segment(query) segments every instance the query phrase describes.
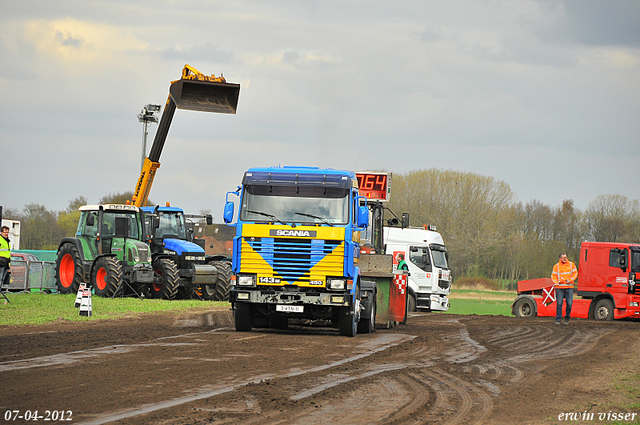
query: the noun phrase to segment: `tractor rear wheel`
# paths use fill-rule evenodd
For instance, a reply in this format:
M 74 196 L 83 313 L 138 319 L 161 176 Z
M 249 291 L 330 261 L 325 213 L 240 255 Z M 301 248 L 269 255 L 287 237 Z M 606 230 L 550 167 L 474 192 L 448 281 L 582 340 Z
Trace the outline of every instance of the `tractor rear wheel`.
M 175 299 L 178 291 L 178 283 L 179 275 L 177 267 L 173 260 L 166 258 L 158 258 L 153 263 L 153 267 L 155 271 L 154 279 L 151 285 L 150 290 L 152 298 L 160 298 L 168 300 L 172 300 Z
M 110 297 L 113 295 L 123 279 L 122 268 L 119 262 L 113 257 L 101 257 L 96 260 L 92 271 L 91 282 L 95 295 L 103 297 Z
M 76 247 L 70 243 L 66 243 L 58 249 L 56 264 L 56 284 L 58 292 L 62 294 L 77 293 L 80 283 L 84 281 L 83 276 L 82 261 Z
M 217 268 L 217 279 L 215 287 L 215 292 L 214 301 L 229 301 L 229 294 L 231 287 L 231 280 L 232 272 L 230 264 L 227 262 L 221 261 L 216 262 L 210 263 Z

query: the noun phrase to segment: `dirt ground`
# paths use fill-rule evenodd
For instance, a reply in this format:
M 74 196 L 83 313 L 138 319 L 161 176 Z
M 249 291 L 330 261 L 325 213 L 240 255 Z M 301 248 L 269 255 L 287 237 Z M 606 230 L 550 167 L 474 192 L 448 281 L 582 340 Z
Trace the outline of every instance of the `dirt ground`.
M 463 316 L 421 313 L 411 314 L 407 324 L 352 338 L 341 337 L 335 329 L 291 326 L 289 330 L 256 329 L 245 333 L 235 332 L 229 309 L 213 309 L 204 313 L 175 315 L 168 313 L 114 321 L 61 323 L 43 326 L 0 327 L 0 417 L 7 423 L 26 423 L 26 417 L 36 411 L 41 417 L 28 423 L 48 421 L 81 424 L 338 424 L 539 424 L 562 423 L 558 415 L 572 413 L 588 420 L 571 423 L 614 423 L 611 414 L 627 413 L 628 423 L 640 423 L 638 401 L 619 384 L 632 372 L 638 377 L 640 345 L 640 322 L 602 322 L 574 320 L 567 326 L 555 326 L 551 318 L 522 319 L 498 316 Z

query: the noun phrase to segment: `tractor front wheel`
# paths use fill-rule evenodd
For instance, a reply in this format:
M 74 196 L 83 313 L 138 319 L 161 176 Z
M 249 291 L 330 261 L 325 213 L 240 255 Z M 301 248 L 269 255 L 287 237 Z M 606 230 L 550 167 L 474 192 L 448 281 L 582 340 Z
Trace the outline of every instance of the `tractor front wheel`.
M 232 271 L 229 262 L 219 261 L 212 263 L 217 269 L 217 279 L 215 287 L 215 294 L 214 301 L 229 301 L 229 294 L 231 287 L 231 282 Z
M 151 285 L 150 290 L 152 298 L 160 298 L 168 300 L 172 300 L 175 299 L 178 291 L 178 284 L 179 274 L 175 262 L 167 258 L 158 258 L 153 263 L 153 267 L 155 271 L 154 279 Z
M 94 265 L 91 278 L 91 281 L 94 292 L 97 296 L 106 297 L 111 297 L 115 292 L 123 279 L 122 268 L 119 262 L 113 257 L 102 257 L 97 259 Z

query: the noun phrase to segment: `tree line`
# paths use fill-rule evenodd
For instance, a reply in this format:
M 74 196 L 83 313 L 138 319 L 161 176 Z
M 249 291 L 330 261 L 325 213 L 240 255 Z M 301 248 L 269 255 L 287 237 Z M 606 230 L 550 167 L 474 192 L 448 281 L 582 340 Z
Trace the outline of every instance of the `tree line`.
M 482 277 L 512 281 L 550 276 L 552 267 L 558 260 L 558 255 L 564 252 L 578 265 L 581 241 L 640 242 L 640 201 L 620 194 L 605 194 L 597 196 L 584 211 L 575 207 L 573 200 L 567 199 L 557 206 L 550 206 L 536 200 L 525 203 L 519 202 L 508 184 L 488 176 L 465 172 L 435 169 L 430 169 L 393 175 L 390 209 L 398 215 L 408 211 L 412 226 L 434 224 L 442 235 L 449 252 L 450 266 L 454 277 Z
M 430 169 L 393 175 L 392 192 L 389 208 L 399 216 L 402 212 L 409 212 L 412 226 L 434 224 L 442 235 L 449 251 L 450 265 L 454 277 L 482 277 L 512 281 L 549 276 L 552 267 L 557 261 L 559 253 L 565 252 L 577 264 L 581 241 L 640 242 L 640 201 L 620 194 L 606 194 L 597 196 L 583 212 L 569 198 L 556 207 L 535 200 L 525 203 L 519 202 L 508 184 L 489 176 L 450 170 Z M 4 218 L 21 221 L 21 249 L 55 250 L 63 237 L 74 236 L 80 214 L 77 207 L 88 204 L 86 197 L 79 196 L 63 211 L 50 211 L 40 204 L 28 204 L 20 211 L 8 208 L 4 209 Z M 122 203 L 131 198 L 132 192 L 105 195 L 98 203 Z M 205 235 L 213 236 L 217 226 L 208 226 Z

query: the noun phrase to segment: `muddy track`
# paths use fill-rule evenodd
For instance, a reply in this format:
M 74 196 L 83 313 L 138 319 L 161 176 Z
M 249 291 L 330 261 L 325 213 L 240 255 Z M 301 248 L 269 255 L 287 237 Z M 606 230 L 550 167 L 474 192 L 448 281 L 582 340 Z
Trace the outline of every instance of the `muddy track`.
M 340 337 L 335 329 L 295 326 L 283 332 L 263 328 L 246 333 L 234 332 L 228 309 L 193 315 L 163 315 L 115 322 L 66 324 L 36 327 L 0 329 L 0 377 L 4 391 L 0 408 L 23 411 L 63 409 L 73 412 L 73 423 L 168 424 L 315 424 L 338 423 L 363 424 L 476 424 L 546 423 L 548 416 L 565 411 L 596 395 L 603 396 L 603 382 L 610 382 L 616 371 L 614 359 L 634 358 L 640 346 L 639 323 L 575 321 L 569 326 L 554 326 L 551 320 L 540 319 L 528 320 L 505 317 L 411 314 L 408 324 L 353 338 Z M 561 400 L 552 395 L 572 385 L 571 372 L 577 377 L 593 374 L 592 380 L 575 380 L 576 394 L 564 390 Z M 560 388 L 554 370 L 564 367 L 568 377 Z M 542 407 L 530 401 L 534 399 L 555 400 Z M 601 352 L 612 353 L 604 360 Z M 595 386 L 589 394 L 589 381 Z

